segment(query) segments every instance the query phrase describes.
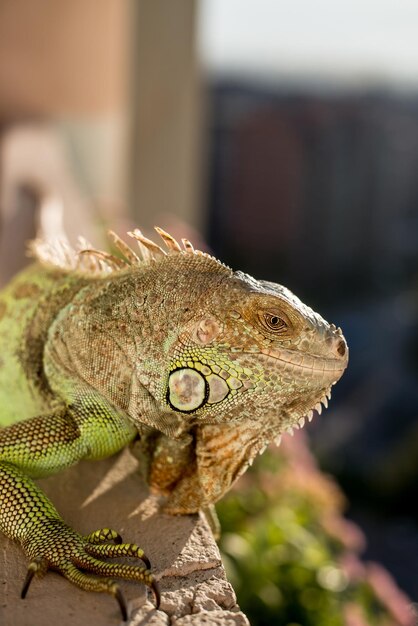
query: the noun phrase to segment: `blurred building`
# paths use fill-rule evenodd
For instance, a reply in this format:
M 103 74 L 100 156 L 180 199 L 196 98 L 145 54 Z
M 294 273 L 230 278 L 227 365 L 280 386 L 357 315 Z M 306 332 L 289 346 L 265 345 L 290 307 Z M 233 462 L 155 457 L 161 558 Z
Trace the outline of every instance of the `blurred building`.
M 231 81 L 215 84 L 212 91 L 212 121 L 213 149 L 209 206 L 211 243 L 220 256 L 239 266 L 245 265 L 252 272 L 294 285 L 314 297 L 318 292 L 334 306 L 355 296 L 365 298 L 376 293 L 389 293 L 408 283 L 416 272 L 418 257 L 418 187 L 416 175 L 418 164 L 418 100 L 387 94 L 311 91 L 307 89 L 261 88 L 254 85 Z
M 40 225 L 34 214 L 41 204 L 54 208 L 55 221 L 46 234 L 66 232 L 73 241 L 80 232 L 99 244 L 107 224 L 122 232 L 135 224 L 149 230 L 156 222 L 165 227 L 171 216 L 197 227 L 202 224 L 200 210 L 200 88 L 196 48 L 196 0 L 183 0 L 167 4 L 164 0 L 125 2 L 114 0 L 79 0 L 61 3 L 45 0 L 7 2 L 0 0 L 0 217 L 2 229 L 0 237 L 0 284 L 24 264 L 25 241 L 33 236 Z M 46 220 L 40 219 L 44 234 Z

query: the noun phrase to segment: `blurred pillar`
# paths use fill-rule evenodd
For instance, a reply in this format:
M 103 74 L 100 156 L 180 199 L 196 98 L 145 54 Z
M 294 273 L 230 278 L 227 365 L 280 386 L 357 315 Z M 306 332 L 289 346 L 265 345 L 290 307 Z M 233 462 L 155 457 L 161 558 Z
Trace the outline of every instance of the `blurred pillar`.
M 63 2 L 52 0 L 0 0 L 0 170 L 0 216 L 2 223 L 0 242 L 0 265 L 9 273 L 22 264 L 21 259 L 9 264 L 7 241 L 13 242 L 20 251 L 24 240 L 32 236 L 36 220 L 31 218 L 40 188 L 42 196 L 62 196 L 64 230 L 72 237 L 81 232 L 96 243 L 105 224 L 122 231 L 133 223 L 146 228 L 157 222 L 164 226 L 168 223 L 160 214 L 165 213 L 196 226 L 200 221 L 197 209 L 199 181 L 199 95 L 195 43 L 196 0 L 74 0 Z M 36 189 L 24 203 L 18 188 Z M 72 184 L 60 185 L 64 178 Z M 8 162 L 13 152 L 13 163 Z
M 73 0 L 69 1 L 45 0 L 0 0 L 0 115 L 20 119 L 24 116 L 82 117 L 113 113 L 125 105 L 126 79 L 126 38 L 128 5 L 126 1 L 116 0 Z
M 130 6 L 128 0 L 75 0 L 58 2 L 54 0 L 0 0 L 0 121 L 4 124 L 17 124 L 38 121 L 54 125 L 66 143 L 69 164 L 87 196 L 90 196 L 99 210 L 107 210 L 101 204 L 122 202 L 121 191 L 126 183 L 126 113 L 128 105 L 128 45 L 130 20 Z
M 97 242 L 103 218 L 109 223 L 114 222 L 123 211 L 125 196 L 127 162 L 126 133 L 128 50 L 129 2 L 117 0 L 73 0 L 66 2 L 51 0 L 0 0 L 0 223 L 0 281 L 24 264 L 25 241 L 34 236 L 42 199 L 53 197 L 57 198 L 56 206 L 62 205 L 64 230 L 73 239 L 81 233 Z M 52 226 L 60 223 L 48 208 Z
M 198 227 L 202 225 L 202 216 L 199 210 L 200 156 L 200 104 L 195 35 L 197 5 L 196 0 L 138 0 L 134 5 L 134 27 L 132 57 L 132 94 L 131 99 L 132 111 L 130 204 L 134 220 L 146 228 L 152 227 L 164 213 Z

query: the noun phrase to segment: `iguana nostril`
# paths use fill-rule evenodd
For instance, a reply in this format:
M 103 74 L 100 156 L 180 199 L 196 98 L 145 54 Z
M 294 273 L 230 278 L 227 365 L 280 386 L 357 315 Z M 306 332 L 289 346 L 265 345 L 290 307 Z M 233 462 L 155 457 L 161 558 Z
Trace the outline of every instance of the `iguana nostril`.
M 338 342 L 337 347 L 337 352 L 341 357 L 345 356 L 346 352 L 346 344 L 344 340 L 342 339 Z

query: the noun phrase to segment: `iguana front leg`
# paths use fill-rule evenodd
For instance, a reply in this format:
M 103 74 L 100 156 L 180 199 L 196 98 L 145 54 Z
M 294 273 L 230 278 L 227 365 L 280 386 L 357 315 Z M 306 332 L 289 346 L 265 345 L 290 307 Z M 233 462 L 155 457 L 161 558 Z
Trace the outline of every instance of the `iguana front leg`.
M 140 548 L 134 544 L 123 544 L 118 532 L 105 528 L 84 537 L 66 525 L 49 499 L 35 484 L 31 477 L 45 476 L 70 466 L 83 458 L 101 458 L 111 455 L 131 441 L 135 437 L 136 430 L 104 400 L 92 396 L 86 396 L 71 408 L 62 407 L 47 415 L 39 416 L 6 428 L 0 432 L 0 530 L 12 539 L 19 542 L 31 561 L 22 591 L 23 598 L 34 575 L 44 575 L 49 568 L 57 571 L 80 588 L 90 591 L 105 592 L 114 596 L 119 603 L 124 620 L 127 616 L 125 603 L 120 590 L 113 578 L 134 579 L 151 587 L 159 601 L 158 589 L 149 570 L 149 562 Z M 102 557 L 134 556 L 145 561 L 145 567 L 105 562 Z

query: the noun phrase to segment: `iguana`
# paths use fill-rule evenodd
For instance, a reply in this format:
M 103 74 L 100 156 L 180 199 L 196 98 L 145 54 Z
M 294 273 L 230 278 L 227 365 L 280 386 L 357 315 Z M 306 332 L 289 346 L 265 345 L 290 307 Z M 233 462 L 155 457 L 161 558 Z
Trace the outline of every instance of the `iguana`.
M 348 351 L 341 329 L 329 324 L 284 287 L 236 272 L 206 253 L 195 250 L 186 238 L 181 245 L 163 230 L 156 228 L 164 243 L 164 249 L 137 230 L 129 233 L 138 243 L 136 252 L 114 233 L 110 233 L 115 254 L 99 251 L 82 242 L 77 252 L 64 243 L 33 242 L 32 249 L 37 262 L 17 276 L 0 294 L 0 423 L 6 427 L 0 430 L 0 531 L 20 543 L 30 562 L 21 597 L 25 596 L 34 575 L 44 575 L 48 569 L 56 570 L 81 589 L 109 593 L 118 600 L 124 620 L 127 616 L 126 605 L 115 578 L 139 580 L 152 588 L 158 601 L 159 593 L 143 551 L 135 544 L 122 543 L 118 532 L 105 527 L 84 537 L 66 525 L 53 505 L 31 479 L 56 473 L 84 459 L 99 459 L 112 455 L 135 440 L 151 490 L 166 495 L 165 509 L 172 514 L 188 514 L 209 507 L 219 499 L 273 439 L 278 442 L 282 432 L 300 427 L 327 403 L 333 386 L 347 367 Z M 145 560 L 144 567 L 108 562 L 105 557 L 132 556 Z

